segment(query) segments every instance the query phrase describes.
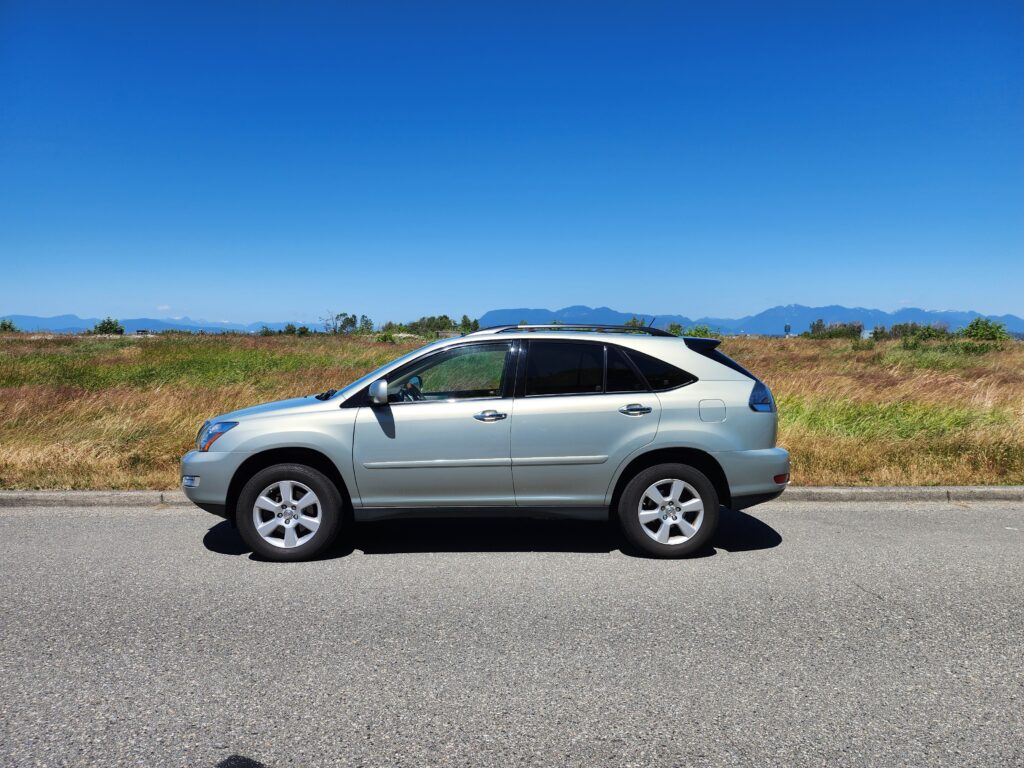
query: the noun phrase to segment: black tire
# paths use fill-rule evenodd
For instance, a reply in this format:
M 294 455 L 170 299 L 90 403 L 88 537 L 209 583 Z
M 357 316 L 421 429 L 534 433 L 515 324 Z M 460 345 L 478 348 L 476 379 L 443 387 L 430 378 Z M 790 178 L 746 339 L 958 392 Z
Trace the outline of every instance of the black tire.
M 675 463 L 667 463 L 650 467 L 637 473 L 625 487 L 619 501 L 617 513 L 625 536 L 632 545 L 647 555 L 662 558 L 678 558 L 691 556 L 705 549 L 714 536 L 719 520 L 719 500 L 714 486 L 704 474 L 691 466 Z M 659 516 L 645 524 L 640 521 L 640 503 L 646 492 L 653 484 L 672 480 L 682 480 L 695 494 L 686 489 L 679 500 L 688 501 L 697 495 L 704 508 L 695 534 L 677 543 L 659 543 L 645 529 L 656 532 L 664 522 L 670 524 L 669 539 L 676 538 L 682 539 L 685 533 L 680 524 L 671 522 L 671 510 L 667 511 L 669 517 L 663 518 Z M 697 516 L 694 511 L 676 512 L 677 518 L 688 523 L 696 522 Z M 647 501 L 645 511 L 661 511 L 654 502 Z M 670 490 L 671 485 L 659 487 L 659 491 Z
M 287 562 L 307 560 L 315 557 L 332 544 L 338 535 L 342 520 L 342 498 L 335 484 L 321 472 L 306 465 L 289 463 L 271 466 L 260 471 L 247 481 L 239 496 L 235 512 L 235 519 L 242 538 L 254 553 L 269 560 Z M 261 492 L 273 485 L 283 481 L 290 481 L 304 485 L 316 495 L 318 511 L 319 525 L 306 542 L 287 548 L 269 543 L 257 532 L 253 509 Z M 296 529 L 302 537 L 310 532 L 299 524 Z M 266 513 L 267 521 L 275 515 Z M 279 527 L 274 533 L 281 531 L 283 540 L 283 528 Z

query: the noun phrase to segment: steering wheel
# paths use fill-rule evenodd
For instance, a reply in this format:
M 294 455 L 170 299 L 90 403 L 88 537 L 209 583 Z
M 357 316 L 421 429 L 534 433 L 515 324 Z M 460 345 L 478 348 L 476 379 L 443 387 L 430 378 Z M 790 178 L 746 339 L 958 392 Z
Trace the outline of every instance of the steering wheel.
M 413 382 L 417 379 L 415 377 L 404 384 L 400 391 L 400 396 L 402 401 L 423 401 L 425 399 L 419 387 Z

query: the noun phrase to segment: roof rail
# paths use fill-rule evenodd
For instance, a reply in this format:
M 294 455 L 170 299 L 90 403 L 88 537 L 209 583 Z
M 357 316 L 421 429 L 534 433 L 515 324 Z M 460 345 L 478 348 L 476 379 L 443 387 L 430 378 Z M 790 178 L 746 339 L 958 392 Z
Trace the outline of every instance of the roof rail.
M 663 329 L 645 326 L 612 325 L 596 324 L 559 324 L 534 324 L 493 326 L 475 331 L 466 335 L 491 334 L 507 332 L 545 330 L 604 332 L 627 333 L 638 333 L 662 337 L 676 337 Z

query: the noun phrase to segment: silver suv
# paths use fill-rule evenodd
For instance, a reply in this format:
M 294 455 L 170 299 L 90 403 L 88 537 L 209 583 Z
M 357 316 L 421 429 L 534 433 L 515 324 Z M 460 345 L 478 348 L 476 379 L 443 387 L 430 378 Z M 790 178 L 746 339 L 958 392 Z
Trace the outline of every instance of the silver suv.
M 258 554 L 275 561 L 311 558 L 333 542 L 348 520 L 376 520 L 407 515 L 447 515 L 467 513 L 606 519 L 614 513 L 630 543 L 647 554 L 663 557 L 687 556 L 707 546 L 716 530 L 720 505 L 740 509 L 779 496 L 789 480 L 789 453 L 776 446 L 777 416 L 772 394 L 759 379 L 716 349 L 717 339 L 681 338 L 650 327 L 501 326 L 439 341 L 405 355 L 339 390 L 242 409 L 207 421 L 197 435 L 197 447 L 182 458 L 182 485 L 187 496 L 203 509 L 235 520 L 246 543 Z

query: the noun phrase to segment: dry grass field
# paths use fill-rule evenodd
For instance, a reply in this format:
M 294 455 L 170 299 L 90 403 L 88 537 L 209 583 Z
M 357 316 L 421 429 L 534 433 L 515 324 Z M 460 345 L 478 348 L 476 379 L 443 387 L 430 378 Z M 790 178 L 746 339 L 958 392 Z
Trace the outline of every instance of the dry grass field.
M 248 405 L 339 386 L 419 344 L 390 344 L 359 337 L 287 337 L 165 335 L 146 338 L 53 337 L 11 334 L 0 336 L 0 488 L 115 489 L 177 487 L 179 457 L 191 447 L 197 428 L 206 417 Z M 780 401 L 780 444 L 792 451 L 794 483 L 803 485 L 1024 484 L 1024 342 L 1010 342 L 988 352 L 969 345 L 934 342 L 909 350 L 898 341 L 872 343 L 835 340 L 739 338 L 723 341 L 723 350 L 762 376 Z

